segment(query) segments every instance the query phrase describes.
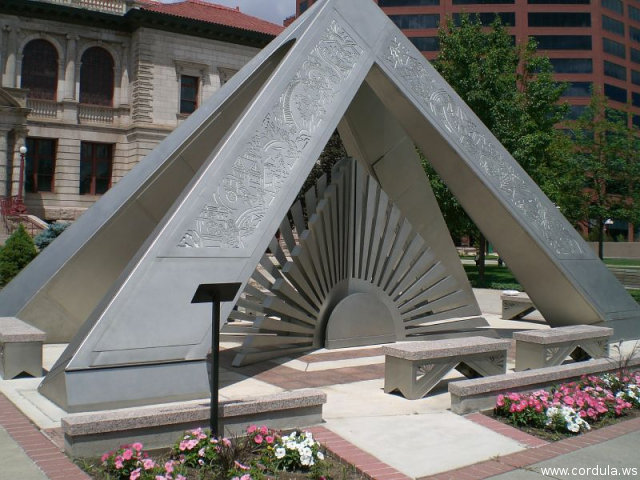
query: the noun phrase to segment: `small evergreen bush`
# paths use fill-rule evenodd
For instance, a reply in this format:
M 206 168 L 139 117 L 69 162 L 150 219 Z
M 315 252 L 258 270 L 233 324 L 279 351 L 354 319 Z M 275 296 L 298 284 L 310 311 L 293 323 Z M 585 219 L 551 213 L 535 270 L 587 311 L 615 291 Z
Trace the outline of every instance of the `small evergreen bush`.
M 43 250 L 45 248 L 67 228 L 71 224 L 64 222 L 57 222 L 49 225 L 48 228 L 39 234 L 34 238 L 34 242 L 36 246 L 39 250 Z
M 0 252 L 0 285 L 5 285 L 23 269 L 37 254 L 36 248 L 32 238 L 28 234 L 21 224 L 19 227 L 7 240 L 4 247 Z

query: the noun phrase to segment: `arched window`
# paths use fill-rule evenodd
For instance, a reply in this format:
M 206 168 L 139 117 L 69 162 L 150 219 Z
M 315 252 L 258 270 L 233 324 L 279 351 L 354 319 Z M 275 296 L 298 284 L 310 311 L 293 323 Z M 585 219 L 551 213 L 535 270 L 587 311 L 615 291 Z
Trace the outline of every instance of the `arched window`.
M 114 85 L 114 62 L 112 57 L 105 49 L 98 47 L 91 47 L 85 51 L 81 58 L 80 81 L 80 103 L 98 105 L 112 106 Z
M 28 96 L 32 98 L 52 100 L 56 100 L 56 95 L 58 75 L 58 54 L 54 46 L 48 41 L 40 39 L 30 41 L 24 48 L 23 53 L 21 80 L 21 87 L 30 90 Z

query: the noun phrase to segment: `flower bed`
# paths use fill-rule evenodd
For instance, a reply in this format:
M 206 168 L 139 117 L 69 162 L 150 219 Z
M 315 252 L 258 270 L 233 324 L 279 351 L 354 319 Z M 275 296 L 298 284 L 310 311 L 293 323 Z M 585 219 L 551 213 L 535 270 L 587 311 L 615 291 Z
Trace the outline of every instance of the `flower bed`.
M 590 430 L 593 425 L 597 425 L 610 419 L 624 416 L 640 408 L 640 371 L 630 374 L 607 374 L 600 376 L 591 375 L 583 377 L 580 381 L 563 384 L 548 391 L 542 390 L 531 393 L 508 393 L 497 397 L 494 413 L 497 417 L 503 417 L 509 423 L 518 427 L 526 427 L 554 433 L 575 434 Z
M 303 478 L 322 479 L 334 477 L 349 478 L 362 478 L 354 470 L 327 460 L 319 444 L 309 432 L 292 432 L 286 436 L 262 426 L 251 425 L 247 429 L 245 438 L 214 438 L 207 430 L 199 429 L 188 431 L 173 447 L 170 452 L 157 452 L 153 455 L 145 452 L 141 442 L 122 446 L 116 450 L 104 454 L 98 462 L 85 461 L 80 466 L 98 480 L 179 480 L 206 479 L 257 480 L 282 476 L 280 472 L 287 472 L 287 478 Z

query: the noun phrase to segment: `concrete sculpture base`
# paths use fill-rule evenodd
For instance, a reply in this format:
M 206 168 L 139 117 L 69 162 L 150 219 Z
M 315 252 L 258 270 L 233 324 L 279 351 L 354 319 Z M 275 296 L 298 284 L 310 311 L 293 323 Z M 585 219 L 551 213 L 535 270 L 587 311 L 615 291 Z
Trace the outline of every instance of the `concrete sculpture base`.
M 121 406 L 167 401 L 166 397 L 192 397 L 206 392 L 205 356 L 210 347 L 210 306 L 189 304 L 198 284 L 239 282 L 245 287 L 336 125 L 350 155 L 358 161 L 430 249 L 446 238 L 430 210 L 424 211 L 426 178 L 414 152 L 417 145 L 480 229 L 498 250 L 550 325 L 602 324 L 614 329 L 613 339 L 640 337 L 640 308 L 511 156 L 384 13 L 370 0 L 324 0 L 315 4 L 240 71 L 61 236 L 0 292 L 0 316 L 14 316 L 47 332 L 49 341 L 72 341 L 43 382 L 39 390 L 67 410 L 96 409 L 106 402 Z M 446 272 L 465 290 L 464 271 L 459 267 Z M 240 297 L 221 308 L 225 319 Z M 418 307 L 428 312 L 431 298 Z M 306 328 L 303 322 L 292 322 L 293 328 Z M 335 260 L 327 250 L 326 261 Z

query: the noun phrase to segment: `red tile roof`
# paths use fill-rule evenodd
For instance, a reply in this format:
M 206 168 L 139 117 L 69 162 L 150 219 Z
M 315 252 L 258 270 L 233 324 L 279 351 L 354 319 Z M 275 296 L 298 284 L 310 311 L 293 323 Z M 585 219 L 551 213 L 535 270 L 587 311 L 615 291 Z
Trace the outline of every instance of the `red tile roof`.
M 202 0 L 186 0 L 176 3 L 162 3 L 156 0 L 138 0 L 141 9 L 189 19 L 197 20 L 230 27 L 272 35 L 277 35 L 285 28 L 283 27 L 261 19 L 251 16 L 245 14 L 236 9 L 212 3 Z

